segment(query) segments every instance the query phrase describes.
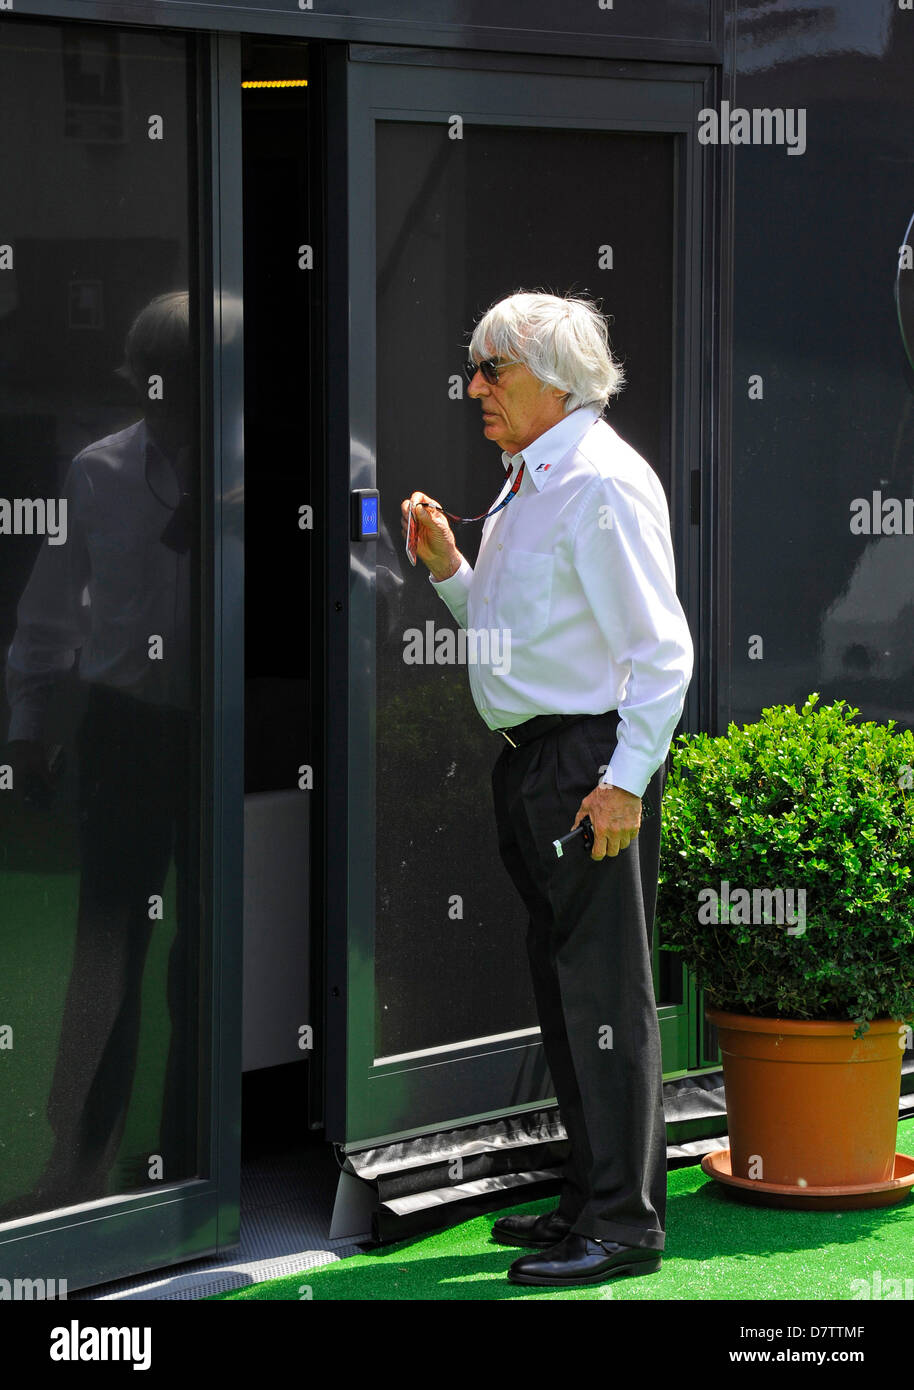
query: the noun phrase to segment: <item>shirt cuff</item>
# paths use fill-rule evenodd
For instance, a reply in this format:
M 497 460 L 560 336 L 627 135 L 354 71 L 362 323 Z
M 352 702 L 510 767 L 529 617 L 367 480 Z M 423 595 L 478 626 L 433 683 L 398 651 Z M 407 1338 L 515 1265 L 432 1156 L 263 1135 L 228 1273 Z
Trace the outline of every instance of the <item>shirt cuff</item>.
M 469 590 L 472 582 L 473 568 L 463 556 L 458 570 L 446 579 L 436 582 L 430 573 L 428 577 L 437 594 L 444 601 L 459 625 L 466 626 L 466 621 Z
M 617 746 L 608 766 L 608 775 L 612 780 L 613 785 L 642 798 L 650 781 L 660 764 L 654 764 L 643 756 L 633 752 L 626 748 Z
M 443 597 L 452 594 L 456 590 L 469 588 L 469 582 L 473 572 L 471 567 L 465 557 L 461 557 L 461 563 L 457 571 L 446 579 L 436 581 L 430 573 L 428 579 Z

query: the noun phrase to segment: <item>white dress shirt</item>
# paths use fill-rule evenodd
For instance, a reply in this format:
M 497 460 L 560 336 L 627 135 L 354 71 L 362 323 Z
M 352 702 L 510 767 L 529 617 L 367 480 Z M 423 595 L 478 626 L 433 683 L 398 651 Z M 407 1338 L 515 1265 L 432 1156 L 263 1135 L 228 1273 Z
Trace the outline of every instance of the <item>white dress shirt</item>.
M 664 490 L 654 470 L 601 418 L 597 408 L 585 406 L 566 416 L 516 455 L 501 455 L 509 475 L 497 501 L 506 495 L 523 459 L 526 465 L 518 492 L 502 510 L 485 521 L 475 569 L 464 559 L 455 574 L 441 582 L 428 577 L 462 628 L 496 630 L 510 640 L 510 661 L 478 659 L 468 664 L 470 687 L 478 712 L 490 729 L 508 728 L 540 714 L 619 711 L 617 745 L 601 781 L 642 796 L 653 774 L 665 760 L 693 670 L 693 646 L 685 614 L 677 597 L 669 513 Z
M 72 460 L 61 494 L 67 499 L 68 530 L 65 544 L 43 542 L 17 608 L 17 629 L 8 653 L 6 687 L 11 710 L 8 739 L 43 739 L 47 704 L 59 679 L 73 668 L 78 652 L 80 680 L 112 686 L 148 703 L 190 708 L 193 671 L 189 624 L 191 550 L 181 556 L 159 540 L 172 513 L 168 503 L 177 497 L 175 477 L 141 421 L 89 445 Z M 150 660 L 149 638 L 162 637 L 163 659 Z M 164 503 L 156 499 L 146 478 L 147 465 L 150 480 Z

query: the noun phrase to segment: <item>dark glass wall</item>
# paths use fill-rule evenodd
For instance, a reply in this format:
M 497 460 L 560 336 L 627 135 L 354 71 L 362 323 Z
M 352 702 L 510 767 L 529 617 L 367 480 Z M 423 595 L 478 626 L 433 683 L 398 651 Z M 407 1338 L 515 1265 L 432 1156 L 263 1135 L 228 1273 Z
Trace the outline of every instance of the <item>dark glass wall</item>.
M 892 0 L 807 2 L 778 11 L 740 4 L 735 104 L 740 108 L 805 109 L 805 151 L 792 154 L 778 144 L 733 147 L 736 191 L 733 508 L 732 517 L 732 681 L 722 700 L 720 722 L 753 720 L 766 704 L 800 703 L 814 690 L 824 701 L 846 698 L 868 718 L 914 724 L 914 535 L 851 530 L 858 499 L 873 510 L 873 493 L 903 504 L 914 496 L 914 376 L 904 348 L 894 299 L 900 252 L 914 209 L 914 151 L 911 140 L 911 74 L 914 69 L 914 23 Z M 750 399 L 750 377 L 762 377 L 763 399 Z
M 283 5 L 273 0 L 157 0 L 154 5 L 138 6 L 135 0 L 15 0 L 15 8 L 22 14 L 58 13 L 81 6 L 80 18 L 103 16 L 108 21 L 218 28 L 234 32 L 306 35 L 309 40 L 341 39 L 355 42 L 447 46 L 527 48 L 546 53 L 572 52 L 592 56 L 597 45 L 605 50 L 615 41 L 625 56 L 654 57 L 656 44 L 676 45 L 685 57 L 706 57 L 711 40 L 716 39 L 719 16 L 713 0 L 638 0 L 635 4 L 609 0 L 542 0 L 424 0 L 364 0 L 354 7 L 350 0 L 303 0 Z
M 591 293 L 611 317 L 611 340 L 630 382 L 608 412 L 609 423 L 653 465 L 669 494 L 674 242 L 674 153 L 673 136 L 467 125 L 463 140 L 450 140 L 446 123 L 380 122 L 377 128 L 378 473 L 382 522 L 377 554 L 377 913 L 376 923 L 377 1055 L 384 1057 L 537 1026 L 525 950 L 526 916 L 492 846 L 497 842 L 489 774 L 503 742 L 483 724 L 471 699 L 465 665 L 406 662 L 407 632 L 456 630 L 455 621 L 428 581 L 425 566 L 410 567 L 402 549 L 399 502 L 417 488 L 427 492 L 453 513 L 469 516 L 485 512 L 504 484 L 501 453 L 481 435 L 478 403 L 465 399 L 463 369 L 469 332 L 490 303 L 520 289 Z M 458 544 L 471 563 L 476 561 L 481 525 L 458 527 Z
M 8 19 L 0 32 L 0 89 L 4 93 L 0 297 L 0 733 L 0 1022 L 4 1080 L 0 1092 L 0 1221 L 198 1174 L 198 1021 L 208 1006 L 199 994 L 200 724 L 200 479 L 194 144 L 191 50 L 186 38 L 99 26 L 27 24 Z

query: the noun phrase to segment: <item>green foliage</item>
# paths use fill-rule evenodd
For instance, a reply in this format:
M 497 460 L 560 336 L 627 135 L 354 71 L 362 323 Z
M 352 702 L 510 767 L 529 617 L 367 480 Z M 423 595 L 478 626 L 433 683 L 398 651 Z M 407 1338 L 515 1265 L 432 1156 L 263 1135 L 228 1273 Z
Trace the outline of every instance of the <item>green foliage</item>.
M 902 1022 L 914 1018 L 914 911 L 912 905 L 914 854 L 914 732 L 894 732 L 895 724 L 855 723 L 859 711 L 841 702 L 816 710 L 818 694 L 811 694 L 799 713 L 793 705 L 764 709 L 758 722 L 740 728 L 731 723 L 725 735 L 683 734 L 674 743 L 663 805 L 663 832 L 658 907 L 665 948 L 680 952 L 713 1007 L 761 1017 L 855 1020 L 859 1037 L 873 1018 L 890 1017 Z M 700 921 L 700 905 L 711 888 L 721 897 L 724 880 L 731 888 L 805 890 L 805 930 L 765 919 Z M 704 911 L 712 920 L 729 914 Z

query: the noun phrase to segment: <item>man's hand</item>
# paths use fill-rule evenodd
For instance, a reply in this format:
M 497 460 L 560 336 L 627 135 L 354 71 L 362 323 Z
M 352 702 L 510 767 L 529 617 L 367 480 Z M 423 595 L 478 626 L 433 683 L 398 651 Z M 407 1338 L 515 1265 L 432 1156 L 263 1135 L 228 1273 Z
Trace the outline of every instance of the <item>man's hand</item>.
M 585 815 L 589 816 L 594 830 L 594 841 L 590 856 L 594 860 L 601 860 L 608 855 L 612 857 L 617 856 L 620 850 L 628 847 L 637 835 L 641 824 L 642 804 L 640 798 L 622 788 L 599 785 L 581 802 L 572 829 L 576 828 Z
M 434 580 L 439 581 L 450 577 L 459 569 L 463 558 L 458 549 L 447 519 L 442 511 L 429 509 L 440 506 L 435 500 L 421 491 L 415 491 L 401 502 L 401 533 L 406 540 L 409 503 L 413 502 L 414 514 L 418 523 L 417 556 L 426 565 Z

